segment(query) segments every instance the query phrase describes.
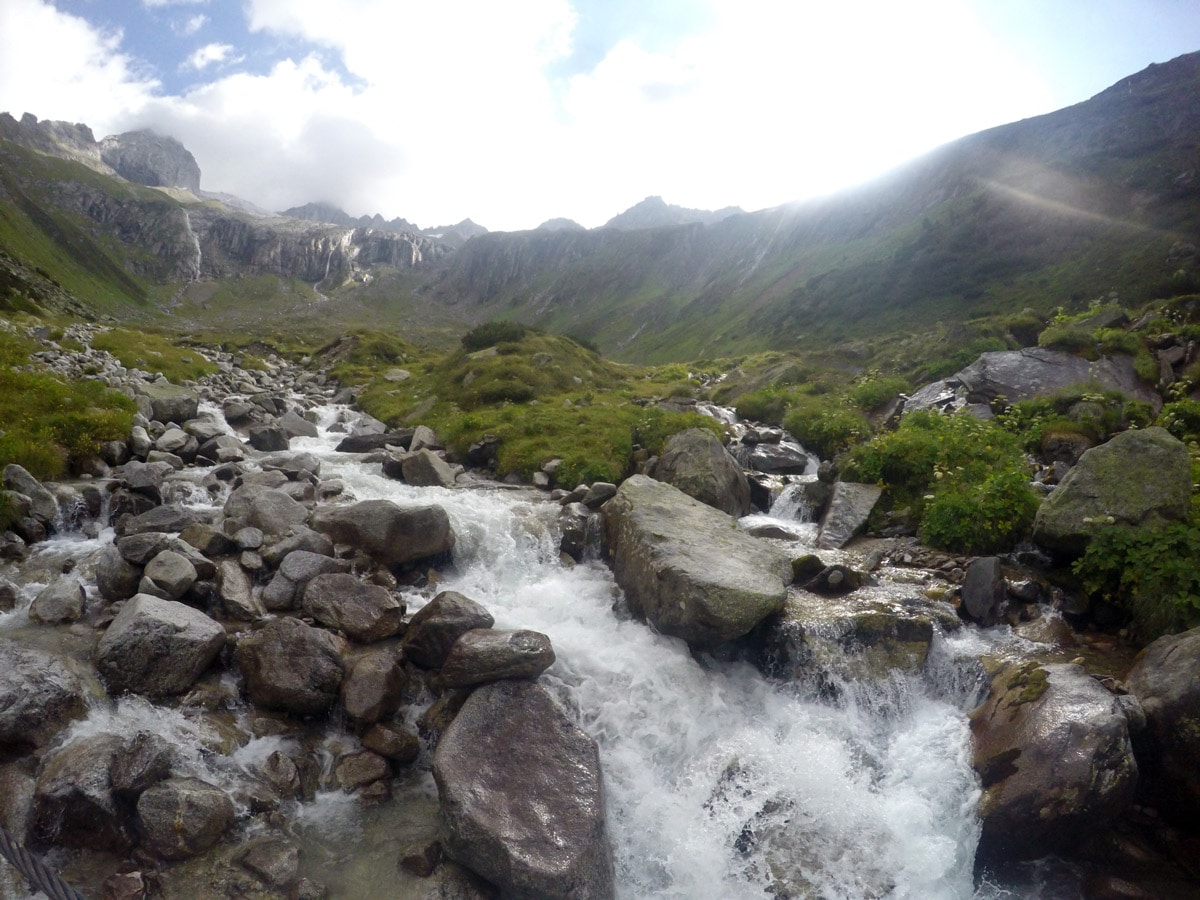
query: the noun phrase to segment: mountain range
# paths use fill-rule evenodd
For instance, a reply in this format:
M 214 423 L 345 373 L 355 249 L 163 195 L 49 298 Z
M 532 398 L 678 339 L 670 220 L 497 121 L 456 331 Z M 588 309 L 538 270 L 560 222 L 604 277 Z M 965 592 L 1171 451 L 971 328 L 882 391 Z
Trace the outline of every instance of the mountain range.
M 528 232 L 490 232 L 470 221 L 423 230 L 400 218 L 354 217 L 328 204 L 312 203 L 272 216 L 227 196 L 200 191 L 200 170 L 186 149 L 171 139 L 140 131 L 96 141 L 87 126 L 0 115 L 0 304 L 88 310 L 92 313 L 239 326 L 271 316 L 335 326 L 366 321 L 419 336 L 491 318 L 514 318 L 555 331 L 584 335 L 617 359 L 665 361 L 844 342 L 988 314 L 1078 308 L 1101 296 L 1133 302 L 1200 289 L 1196 255 L 1200 230 L 1200 54 L 1190 54 L 1140 71 L 1081 104 L 962 138 L 850 192 L 755 212 L 686 210 L 652 196 L 594 230 L 556 219 Z

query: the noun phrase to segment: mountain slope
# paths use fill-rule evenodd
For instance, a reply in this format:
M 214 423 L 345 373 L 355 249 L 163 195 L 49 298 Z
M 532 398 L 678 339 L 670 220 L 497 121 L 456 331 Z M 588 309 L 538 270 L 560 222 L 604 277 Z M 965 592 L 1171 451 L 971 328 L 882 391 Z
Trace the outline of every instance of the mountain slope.
M 443 301 L 476 306 L 478 314 L 511 316 L 559 330 L 586 333 L 605 349 L 625 358 L 657 361 L 838 340 L 992 312 L 1077 304 L 1112 291 L 1136 301 L 1186 285 L 1194 278 L 1186 248 L 1200 240 L 1200 103 L 1200 53 L 1146 69 L 1083 104 L 961 139 L 867 186 L 822 200 L 725 218 L 721 222 L 635 232 L 493 234 L 473 241 L 446 262 L 431 290 Z

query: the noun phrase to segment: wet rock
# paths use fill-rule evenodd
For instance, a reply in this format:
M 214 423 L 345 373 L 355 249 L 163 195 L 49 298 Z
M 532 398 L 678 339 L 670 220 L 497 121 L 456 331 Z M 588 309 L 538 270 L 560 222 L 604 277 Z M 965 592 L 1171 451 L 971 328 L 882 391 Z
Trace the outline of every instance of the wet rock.
M 299 848 L 292 842 L 277 838 L 263 838 L 252 842 L 241 855 L 239 860 L 240 864 L 255 875 L 268 887 L 283 889 L 295 882 L 299 874 Z
M 140 568 L 145 566 L 152 559 L 164 550 L 168 548 L 171 542 L 171 535 L 164 532 L 150 531 L 119 538 L 115 545 L 123 558 L 130 563 Z
M 301 550 L 315 553 L 322 556 L 331 557 L 335 556 L 335 547 L 330 538 L 306 527 L 294 527 L 281 537 L 275 538 L 262 551 L 265 560 L 269 565 L 279 568 L 289 554 Z
M 750 512 L 750 489 L 744 472 L 713 432 L 707 429 L 693 428 L 678 433 L 669 437 L 663 452 L 649 474 L 653 478 L 670 484 L 703 503 L 736 517 L 744 516 Z
M 283 491 L 258 485 L 246 484 L 231 493 L 224 506 L 224 513 L 227 518 L 237 520 L 243 524 L 258 528 L 267 536 L 285 535 L 291 528 L 303 526 L 308 516 L 307 509 Z
M 143 846 L 152 853 L 166 860 L 180 860 L 194 856 L 215 845 L 232 827 L 235 816 L 233 803 L 223 790 L 195 778 L 176 777 L 165 780 L 143 792 L 137 801 L 137 818 Z
M 305 550 L 296 550 L 287 554 L 279 565 L 279 573 L 301 586 L 305 585 L 315 577 L 325 574 L 345 573 L 349 571 L 349 561 L 335 559 L 328 555 Z
M 217 583 L 221 603 L 226 615 L 233 619 L 255 622 L 261 620 L 266 614 L 263 601 L 254 594 L 252 581 L 248 573 L 235 560 L 223 560 L 218 564 Z
M 969 619 L 986 627 L 994 625 L 998 622 L 1007 597 L 1007 587 L 999 559 L 994 557 L 977 558 L 968 566 L 961 590 L 962 606 L 964 612 Z
M 199 402 L 199 396 L 195 391 L 163 381 L 137 383 L 137 398 L 148 404 L 147 419 L 163 423 L 174 422 L 183 422 L 197 417 Z
M 364 747 L 386 758 L 399 765 L 407 765 L 416 761 L 420 754 L 420 741 L 416 735 L 386 723 L 377 723 L 368 728 L 361 737 L 361 742 Z
M 96 648 L 96 665 L 112 693 L 130 691 L 152 697 L 170 696 L 188 690 L 213 661 L 225 643 L 225 630 L 204 613 L 178 602 L 138 593 L 127 602 L 102 636 Z
M 417 425 L 413 430 L 413 434 L 408 449 L 414 452 L 425 449 L 434 450 L 443 449 L 443 445 L 437 437 L 434 431 L 428 427 L 423 425 Z
M 1190 506 L 1192 489 L 1189 457 L 1186 445 L 1158 426 L 1120 433 L 1104 444 L 1087 451 L 1054 491 L 1043 501 L 1036 515 L 1033 531 L 1034 542 L 1049 550 L 1069 555 L 1081 553 L 1092 536 L 1099 530 L 1111 524 L 1151 526 L 1185 519 Z
M 262 424 L 251 426 L 247 431 L 247 441 L 254 449 L 264 452 L 286 451 L 289 447 L 289 440 L 288 433 L 281 426 Z
M 1143 773 L 1148 794 L 1160 808 L 1183 826 L 1194 830 L 1200 827 L 1200 676 L 1200 632 L 1199 628 L 1179 634 L 1162 637 L 1151 643 L 1141 655 L 1126 678 L 1126 689 L 1139 700 L 1147 721 L 1147 729 L 1134 739 L 1140 769 Z
M 240 439 L 232 435 L 223 434 L 202 442 L 197 451 L 197 459 L 208 460 L 215 464 L 239 462 L 245 459 L 245 447 Z
M 455 483 L 456 471 L 436 453 L 428 449 L 421 449 L 403 456 L 399 461 L 400 473 L 404 481 L 412 486 L 437 487 L 452 487 Z
M 84 688 L 62 659 L 45 651 L 21 646 L 10 640 L 0 640 L 0 745 L 43 745 L 71 721 L 85 714 Z
M 347 506 L 321 507 L 314 512 L 310 523 L 312 528 L 328 536 L 336 543 L 349 545 L 365 552 L 384 566 L 395 567 L 448 552 L 454 548 L 455 539 L 445 510 L 439 506 L 403 507 L 386 500 L 367 500 Z
M 803 590 L 828 596 L 838 596 L 850 593 L 862 587 L 866 580 L 863 574 L 840 564 L 824 566 L 801 584 Z M 793 577 L 796 570 L 796 561 L 793 561 Z
M 790 560 L 776 549 L 737 530 L 733 518 L 691 498 L 674 487 L 636 474 L 625 482 L 603 511 L 605 547 L 612 559 L 613 572 L 633 613 L 648 620 L 660 632 L 681 638 L 698 648 L 709 648 L 747 634 L 759 621 L 782 608 L 791 574 Z
M 353 664 L 342 683 L 340 693 L 342 704 L 348 718 L 356 724 L 369 725 L 390 717 L 398 710 L 407 680 L 397 651 L 384 649 L 365 654 Z
M 304 613 L 324 625 L 342 631 L 353 640 L 362 643 L 371 643 L 395 634 L 402 628 L 405 606 L 396 596 L 381 586 L 361 582 L 353 575 L 346 573 L 317 575 L 303 588 L 302 607 Z
M 889 678 L 893 671 L 917 674 L 924 667 L 936 633 L 956 629 L 960 622 L 950 605 L 914 598 L 897 601 L 874 597 L 829 598 L 801 591 L 790 594 L 782 613 L 765 621 L 753 635 L 760 650 L 760 667 L 771 676 L 811 683 L 822 689 L 830 687 L 832 680 L 877 681 Z
M 163 532 L 178 534 L 195 523 L 211 521 L 212 514 L 206 511 L 199 511 L 173 506 L 160 506 L 140 514 L 118 520 L 115 529 L 116 533 L 120 536 L 136 535 L 149 532 Z
M 53 582 L 38 593 L 29 608 L 29 616 L 32 621 L 44 624 L 65 624 L 78 620 L 83 614 L 86 598 L 85 591 L 82 584 L 77 578 L 66 577 Z
M 2 576 L 0 576 L 0 612 L 11 612 L 16 606 L 20 596 L 20 592 L 16 585 Z
M 163 550 L 148 562 L 143 573 L 144 578 L 148 579 L 164 594 L 167 599 L 178 600 L 184 597 L 198 578 L 196 567 L 183 555 L 173 550 Z
M 386 446 L 394 446 L 407 450 L 411 444 L 414 428 L 404 428 L 387 432 L 352 434 L 343 439 L 335 448 L 338 452 L 357 453 L 365 453 L 383 449 Z
M 294 617 L 270 620 L 262 629 L 241 639 L 235 653 L 235 661 L 245 681 L 247 693 L 252 702 L 264 708 L 304 715 L 320 715 L 328 711 L 337 698 L 344 670 L 337 640 L 328 631 L 308 626 Z
M 165 477 L 173 470 L 168 463 L 146 463 L 135 460 L 127 463 L 122 470 L 121 483 L 131 491 L 149 498 L 156 505 L 161 504 L 163 500 L 162 490 Z
M 131 837 L 126 828 L 125 817 L 111 790 L 110 772 L 117 756 L 125 751 L 126 743 L 123 738 L 110 734 L 95 734 L 80 738 L 51 752 L 41 762 L 35 787 L 32 828 L 35 845 L 107 850 L 123 852 L 131 846 Z
M 4 488 L 27 497 L 30 501 L 29 513 L 41 523 L 51 523 L 59 513 L 58 503 L 51 491 L 45 487 L 25 469 L 19 465 L 10 463 L 3 468 L 2 477 Z
M 413 616 L 408 625 L 402 640 L 405 657 L 420 666 L 430 669 L 440 669 L 453 644 L 461 635 L 473 629 L 490 628 L 494 623 L 494 619 L 486 609 L 476 602 L 455 591 L 443 591 Z
M 617 494 L 617 486 L 607 482 L 595 482 L 589 487 L 580 501 L 590 509 L 598 509 Z
M 592 513 L 583 503 L 571 503 L 563 506 L 558 518 L 559 528 L 562 536 L 560 542 L 560 551 L 567 554 L 577 562 L 581 561 L 588 546 L 588 524 Z
M 351 791 L 364 787 L 372 783 L 391 777 L 390 767 L 383 757 L 369 751 L 361 751 L 346 755 L 339 760 L 335 768 L 335 777 L 339 786 L 344 790 Z
M 236 551 L 236 546 L 231 538 L 210 524 L 204 523 L 197 523 L 181 531 L 180 538 L 207 558 L 213 558 L 231 554 Z
M 741 465 L 757 472 L 776 475 L 801 475 L 814 473 L 818 461 L 798 444 L 776 440 L 772 442 L 761 442 L 748 446 L 740 446 L 735 449 L 734 456 Z
M 1011 665 L 995 676 L 987 700 L 970 715 L 974 746 L 973 764 L 981 778 L 983 793 L 977 809 L 983 826 L 978 852 L 981 862 L 1035 858 L 1066 850 L 1106 828 L 1122 814 L 1133 800 L 1138 774 L 1130 742 L 1127 719 L 1120 702 L 1077 665 L 1043 665 L 1029 662 Z
M 139 732 L 130 742 L 123 752 L 114 759 L 110 774 L 111 787 L 117 797 L 134 800 L 147 789 L 169 777 L 177 756 L 175 747 L 164 738 L 156 734 L 148 732 Z
M 316 425 L 308 421 L 293 411 L 287 411 L 278 419 L 278 426 L 284 430 L 289 438 L 300 437 L 317 437 L 319 433 Z
M 550 640 L 546 635 L 529 630 L 499 631 L 487 628 L 467 631 L 453 644 L 442 666 L 441 677 L 443 684 L 452 687 L 464 687 L 504 679 L 534 679 L 554 663 L 555 656 Z
M 433 770 L 439 791 L 440 840 L 447 855 L 498 886 L 506 895 L 526 897 L 608 898 L 614 894 L 612 853 L 608 842 L 599 755 L 595 743 L 569 720 L 546 690 L 529 681 L 503 681 L 476 688 L 444 734 L 435 751 Z
M 295 609 L 300 595 L 300 585 L 278 571 L 262 591 L 261 600 L 263 606 L 268 610 L 275 612 Z
M 838 481 L 834 484 L 831 496 L 820 523 L 818 546 L 823 549 L 839 549 L 864 527 L 883 491 L 879 486 Z

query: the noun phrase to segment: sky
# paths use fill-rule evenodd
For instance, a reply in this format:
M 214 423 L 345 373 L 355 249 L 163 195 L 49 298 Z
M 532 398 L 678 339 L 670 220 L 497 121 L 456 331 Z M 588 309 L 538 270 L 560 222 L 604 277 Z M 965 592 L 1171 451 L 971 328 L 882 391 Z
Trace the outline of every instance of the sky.
M 762 209 L 826 194 L 863 182 L 957 137 L 1078 103 L 1150 64 L 1200 49 L 1200 2 L 1189 0 L 458 0 L 0 0 L 0 111 L 87 124 L 98 137 L 146 127 L 181 140 L 200 163 L 203 190 L 232 193 L 273 212 L 309 202 L 332 202 L 350 213 L 402 217 L 426 229 L 470 219 L 492 230 L 522 230 L 561 216 L 593 228 L 652 194 L 682 207 Z

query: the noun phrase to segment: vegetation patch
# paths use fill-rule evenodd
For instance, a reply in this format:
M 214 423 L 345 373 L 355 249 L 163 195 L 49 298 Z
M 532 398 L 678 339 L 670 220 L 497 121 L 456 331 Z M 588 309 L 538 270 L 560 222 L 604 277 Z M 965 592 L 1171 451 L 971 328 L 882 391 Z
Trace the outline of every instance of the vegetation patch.
M 41 481 L 61 478 L 76 463 L 98 452 L 101 442 L 127 439 L 132 425 L 135 407 L 130 399 L 97 381 L 64 382 L 49 374 L 33 371 L 16 371 L 13 366 L 27 366 L 33 345 L 9 334 L 0 333 L 0 458 L 0 467 L 13 463 L 21 465 Z
M 96 335 L 92 342 L 94 349 L 108 351 L 127 368 L 135 368 L 151 373 L 161 373 L 170 381 L 177 384 L 191 380 L 196 380 L 217 371 L 217 367 L 192 347 L 182 346 L 178 339 L 174 339 L 166 334 L 147 330 L 133 331 L 122 329 L 113 329 Z

